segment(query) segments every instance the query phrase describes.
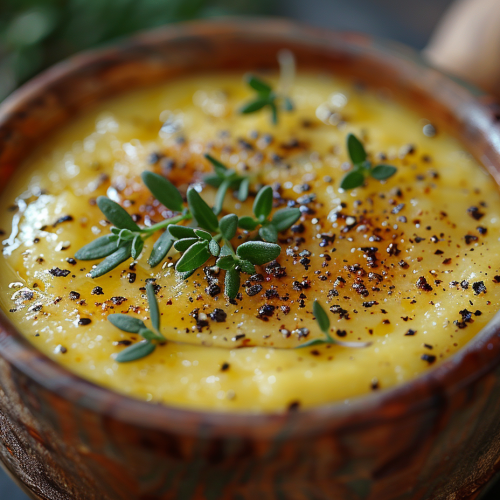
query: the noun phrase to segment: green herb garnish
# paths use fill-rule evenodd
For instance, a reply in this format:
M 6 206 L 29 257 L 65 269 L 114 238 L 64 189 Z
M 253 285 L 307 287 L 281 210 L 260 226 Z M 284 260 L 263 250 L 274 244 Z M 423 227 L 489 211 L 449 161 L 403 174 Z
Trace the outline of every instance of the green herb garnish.
M 169 209 L 181 214 L 165 220 L 150 227 L 139 227 L 125 209 L 107 197 L 101 196 L 97 198 L 97 204 L 100 210 L 113 225 L 110 235 L 103 236 L 84 246 L 76 252 L 75 257 L 81 260 L 95 260 L 103 258 L 105 259 L 90 271 L 90 276 L 94 278 L 104 275 L 129 258 L 137 259 L 143 249 L 144 241 L 156 232 L 166 228 L 170 225 L 193 218 L 191 212 L 186 208 L 181 195 L 175 186 L 162 176 L 151 172 L 143 172 L 141 177 L 143 181 L 154 196 Z M 173 244 L 173 239 L 165 231 L 155 243 L 148 261 L 151 267 L 155 267 L 163 260 Z
M 347 148 L 351 161 L 353 164 L 353 169 L 342 178 L 340 186 L 342 189 L 347 190 L 362 186 L 367 176 L 380 180 L 385 180 L 396 174 L 397 168 L 391 165 L 381 164 L 372 167 L 371 162 L 367 160 L 367 154 L 361 141 L 353 134 L 347 135 Z
M 224 199 L 228 189 L 230 188 L 234 191 L 238 191 L 238 197 L 239 201 L 243 202 L 247 199 L 251 180 L 251 176 L 247 175 L 241 175 L 231 169 L 228 169 L 223 163 L 206 153 L 205 158 L 214 166 L 214 174 L 210 174 L 204 177 L 204 182 L 209 185 L 218 188 L 213 211 L 217 215 L 221 212 Z
M 247 241 L 238 246 L 234 250 L 231 241 L 236 235 L 240 220 L 236 214 L 227 214 L 219 220 L 211 209 L 194 188 L 190 187 L 187 192 L 187 198 L 190 212 L 201 228 L 194 228 L 175 225 L 169 226 L 168 232 L 175 241 L 174 248 L 183 253 L 176 265 L 176 271 L 185 275 L 189 276 L 202 266 L 213 256 L 217 258 L 216 266 L 226 271 L 225 280 L 225 295 L 233 300 L 237 295 L 240 287 L 240 273 L 252 274 L 256 273 L 255 265 L 263 265 L 277 258 L 281 251 L 281 246 L 265 241 Z M 256 200 L 260 198 L 261 192 L 268 188 L 263 188 L 258 194 Z
M 237 296 L 240 286 L 240 273 L 256 274 L 255 265 L 263 265 L 277 258 L 282 248 L 269 240 L 276 241 L 278 232 L 288 229 L 300 216 L 299 209 L 285 209 L 277 211 L 270 221 L 268 218 L 272 209 L 273 196 L 271 187 L 264 187 L 257 194 L 254 205 L 254 212 L 258 219 L 252 221 L 253 229 L 260 225 L 259 235 L 267 241 L 248 241 L 241 244 L 234 249 L 231 243 L 241 225 L 237 214 L 228 214 L 220 219 L 194 188 L 190 187 L 187 192 L 187 208 L 177 189 L 168 180 L 157 174 L 150 172 L 143 172 L 142 179 L 156 199 L 172 210 L 182 213 L 148 228 L 139 227 L 125 209 L 115 202 L 102 196 L 97 199 L 98 206 L 107 219 L 112 223 L 111 234 L 97 239 L 77 251 L 75 257 L 84 260 L 105 259 L 89 272 L 92 278 L 103 275 L 131 257 L 135 259 L 139 257 L 146 239 L 159 230 L 166 229 L 155 243 L 149 258 L 150 267 L 158 265 L 165 257 L 172 246 L 182 254 L 175 267 L 181 278 L 186 279 L 207 262 L 212 256 L 217 258 L 216 265 L 226 271 L 225 282 L 225 293 L 231 300 Z M 187 227 L 176 223 L 194 218 L 198 227 Z M 146 345 L 143 350 L 152 349 Z
M 245 78 L 246 83 L 256 92 L 255 98 L 246 104 L 240 109 L 240 113 L 244 114 L 248 114 L 256 112 L 266 107 L 271 111 L 271 122 L 276 125 L 278 122 L 278 110 L 283 110 L 289 112 L 294 109 L 294 105 L 288 94 L 294 78 L 295 72 L 295 61 L 292 53 L 287 50 L 283 50 L 278 55 L 278 60 L 280 64 L 280 77 L 279 90 L 274 90 L 271 85 L 259 78 L 253 75 L 247 75 Z
M 313 313 L 318 324 L 321 330 L 324 334 L 326 338 L 322 339 L 314 339 L 296 347 L 299 348 L 303 348 L 318 345 L 331 344 L 335 344 L 346 347 L 362 348 L 370 346 L 372 342 L 347 342 L 334 339 L 330 334 L 330 328 L 331 324 L 328 315 L 319 302 L 315 299 L 313 306 Z
M 253 206 L 253 210 L 255 217 L 245 216 L 239 219 L 239 227 L 248 230 L 254 230 L 260 226 L 259 231 L 259 235 L 263 240 L 271 242 L 276 242 L 278 238 L 278 233 L 290 228 L 300 217 L 302 212 L 297 208 L 284 208 L 276 211 L 271 219 L 268 218 L 272 210 L 273 200 L 273 191 L 271 186 L 266 186 L 260 190 L 255 199 Z
M 115 360 L 120 363 L 129 362 L 143 358 L 152 353 L 156 348 L 158 342 L 165 342 L 166 340 L 160 331 L 160 317 L 158 305 L 155 295 L 154 288 L 152 282 L 146 285 L 147 296 L 150 313 L 150 317 L 153 328 L 149 329 L 142 320 L 123 314 L 112 314 L 108 315 L 108 320 L 116 327 L 125 332 L 138 334 L 142 336 L 143 340 L 128 347 L 122 351 L 116 356 Z

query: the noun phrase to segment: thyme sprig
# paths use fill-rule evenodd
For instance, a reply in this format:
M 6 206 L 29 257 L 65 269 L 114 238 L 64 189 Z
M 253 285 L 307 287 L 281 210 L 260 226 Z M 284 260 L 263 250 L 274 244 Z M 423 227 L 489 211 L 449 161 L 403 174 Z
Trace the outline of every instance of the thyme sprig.
M 259 192 L 254 200 L 253 211 L 255 218 L 248 216 L 241 217 L 238 222 L 239 227 L 250 231 L 259 228 L 259 236 L 264 240 L 270 242 L 277 242 L 279 233 L 291 227 L 300 217 L 302 212 L 297 208 L 284 208 L 279 210 L 274 213 L 271 219 L 269 219 L 272 210 L 273 202 L 273 191 L 271 186 L 265 186 Z
M 357 348 L 361 348 L 370 346 L 372 342 L 348 342 L 335 339 L 330 335 L 330 327 L 331 325 L 329 316 L 319 302 L 315 299 L 313 306 L 313 313 L 318 324 L 325 337 L 324 339 L 314 339 L 296 347 L 297 348 L 302 348 L 327 344 L 335 344 L 346 347 Z
M 100 237 L 78 250 L 75 255 L 78 260 L 95 260 L 105 258 L 89 273 L 92 278 L 102 276 L 130 258 L 137 259 L 142 251 L 144 245 L 144 241 L 158 231 L 166 229 L 169 225 L 192 219 L 192 214 L 185 206 L 182 196 L 174 185 L 165 178 L 152 172 L 146 171 L 141 176 L 144 183 L 156 199 L 171 210 L 181 214 L 148 227 L 139 227 L 128 212 L 117 203 L 103 195 L 97 198 L 97 205 L 108 221 L 112 223 L 111 234 Z M 172 246 L 173 241 L 168 232 L 164 232 L 155 243 L 148 260 L 151 267 L 158 265 L 165 257 Z
M 270 84 L 253 75 L 247 75 L 245 78 L 246 83 L 256 92 L 255 98 L 247 103 L 240 109 L 240 113 L 245 114 L 254 113 L 266 107 L 271 111 L 271 121 L 275 126 L 278 122 L 278 113 L 279 109 L 289 112 L 293 110 L 294 106 L 292 101 L 288 94 L 292 84 L 295 74 L 295 60 L 293 54 L 287 50 L 283 50 L 278 53 L 278 59 L 280 66 L 280 75 L 279 90 L 274 90 Z
M 378 180 L 385 180 L 396 174 L 397 168 L 393 166 L 385 164 L 379 164 L 373 167 L 367 158 L 367 154 L 362 143 L 354 134 L 350 133 L 347 137 L 347 150 L 354 168 L 344 176 L 341 181 L 340 187 L 345 190 L 349 190 L 363 185 L 367 176 L 371 177 Z
M 145 357 L 153 352 L 156 348 L 158 343 L 163 343 L 167 341 L 160 331 L 160 316 L 158 304 L 156 300 L 153 284 L 149 282 L 146 286 L 147 297 L 148 301 L 152 328 L 148 328 L 143 321 L 137 318 L 131 317 L 125 314 L 112 314 L 108 315 L 108 320 L 116 327 L 125 332 L 139 334 L 144 340 L 131 345 L 119 353 L 115 358 L 117 362 L 121 363 L 134 361 Z
M 194 228 L 176 225 L 169 226 L 168 231 L 172 238 L 175 239 L 174 248 L 183 253 L 181 257 L 177 262 L 175 270 L 185 277 L 189 276 L 202 266 L 213 256 L 217 258 L 216 266 L 225 271 L 225 295 L 233 300 L 237 295 L 240 287 L 240 273 L 252 274 L 256 273 L 255 265 L 263 265 L 277 258 L 281 251 L 281 247 L 276 244 L 263 241 L 252 241 L 244 242 L 235 249 L 230 241 L 236 236 L 239 220 L 237 215 L 233 214 L 226 215 L 219 220 L 208 205 L 194 188 L 190 187 L 187 192 L 188 207 L 201 228 Z
M 228 168 L 221 162 L 208 154 L 205 154 L 205 158 L 214 166 L 214 173 L 206 175 L 204 178 L 204 182 L 210 186 L 218 188 L 213 209 L 214 213 L 217 215 L 221 212 L 224 199 L 228 189 L 231 189 L 238 192 L 238 197 L 239 201 L 244 202 L 248 196 L 250 183 L 253 178 L 249 175 L 242 175 L 233 170 Z
M 216 265 L 225 271 L 225 293 L 231 300 L 237 296 L 240 286 L 240 273 L 256 274 L 255 265 L 263 265 L 277 258 L 282 248 L 269 239 L 277 240 L 277 232 L 287 230 L 300 216 L 300 211 L 296 209 L 284 209 L 275 213 L 271 221 L 268 218 L 272 209 L 272 188 L 266 186 L 258 192 L 254 205 L 254 213 L 258 218 L 254 226 L 261 225 L 260 232 L 262 238 L 269 241 L 248 241 L 241 244 L 234 249 L 231 242 L 238 230 L 241 221 L 236 214 L 229 214 L 219 219 L 215 212 L 203 199 L 193 186 L 189 187 L 186 194 L 187 206 L 177 188 L 165 178 L 152 172 L 143 172 L 142 179 L 155 198 L 167 207 L 181 214 L 149 227 L 139 227 L 126 210 L 117 203 L 104 196 L 97 198 L 97 204 L 101 211 L 112 224 L 111 234 L 100 237 L 77 251 L 75 257 L 84 260 L 105 259 L 89 272 L 92 279 L 105 274 L 129 258 L 137 259 L 142 252 L 144 241 L 158 231 L 165 229 L 154 245 L 148 261 L 151 267 L 158 265 L 173 247 L 182 254 L 175 267 L 181 278 L 186 279 L 202 266 L 213 256 L 217 258 Z M 196 221 L 198 227 L 187 227 L 178 223 L 192 219 Z M 151 349 L 145 345 L 144 349 Z

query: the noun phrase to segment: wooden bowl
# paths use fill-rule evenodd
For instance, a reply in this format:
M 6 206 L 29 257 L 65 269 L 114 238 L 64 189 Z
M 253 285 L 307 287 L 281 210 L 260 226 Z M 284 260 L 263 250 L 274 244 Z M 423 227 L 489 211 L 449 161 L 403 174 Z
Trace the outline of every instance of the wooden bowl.
M 34 349 L 2 314 L 0 322 L 0 456 L 5 466 L 34 498 L 57 500 L 153 500 L 164 499 L 187 500 L 408 500 L 473 498 L 500 466 L 500 319 L 498 315 L 466 348 L 410 383 L 355 399 L 310 410 L 268 415 L 230 414 L 190 411 L 134 400 L 92 384 L 67 371 Z M 354 78 L 376 88 L 381 87 L 416 106 L 439 126 L 450 130 L 500 183 L 500 117 L 463 87 L 422 64 L 408 49 L 380 43 L 361 35 L 331 33 L 283 21 L 262 19 L 229 19 L 172 26 L 138 36 L 105 50 L 80 55 L 49 70 L 17 91 L 0 107 L 0 170 L 2 186 L 36 143 L 88 107 L 115 94 L 195 72 L 275 68 L 277 50 L 287 47 L 293 51 L 301 69 L 318 69 Z

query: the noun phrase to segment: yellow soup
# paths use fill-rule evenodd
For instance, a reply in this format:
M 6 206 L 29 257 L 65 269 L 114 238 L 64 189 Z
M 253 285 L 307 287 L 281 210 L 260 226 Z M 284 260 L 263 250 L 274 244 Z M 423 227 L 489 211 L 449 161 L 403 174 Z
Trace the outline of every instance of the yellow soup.
M 342 401 L 409 381 L 463 347 L 495 315 L 500 294 L 499 271 L 500 200 L 495 184 L 458 142 L 420 116 L 387 98 L 324 75 L 300 74 L 291 90 L 294 111 L 279 113 L 279 125 L 272 125 L 268 108 L 243 116 L 237 110 L 255 94 L 243 82 L 240 74 L 194 76 L 114 99 L 78 118 L 43 144 L 17 172 L 2 194 L 0 228 L 5 232 L 0 272 L 1 304 L 11 320 L 36 347 L 72 371 L 96 383 L 143 400 L 207 410 L 269 412 Z M 141 226 L 147 227 L 174 215 L 150 195 L 139 175 L 146 169 L 165 175 L 184 195 L 189 184 L 194 184 L 208 203 L 213 203 L 216 189 L 203 184 L 203 176 L 213 170 L 203 155 L 207 152 L 235 171 L 253 175 L 249 198 L 242 204 L 229 190 L 222 214 L 252 215 L 252 203 L 260 183 L 274 187 L 274 210 L 288 206 L 300 207 L 302 215 L 292 228 L 278 235 L 282 250 L 276 262 L 257 267 L 256 275 L 241 274 L 240 296 L 230 302 L 224 294 L 224 271 L 214 269 L 215 257 L 185 281 L 173 270 L 181 254 L 173 248 L 163 262 L 151 269 L 147 260 L 159 232 L 147 241 L 139 258 L 127 260 L 105 275 L 93 279 L 87 274 L 97 262 L 74 259 L 77 250 L 111 229 L 95 202 L 102 194 L 121 204 Z M 147 279 L 153 280 L 161 315 L 161 332 L 167 339 L 150 356 L 128 363 L 117 363 L 115 356 L 142 337 L 119 330 L 106 319 L 110 313 L 123 313 L 150 323 L 145 287 Z M 345 145 L 348 132 L 361 138 L 372 162 L 394 165 L 398 172 L 386 181 L 367 178 L 364 187 L 343 191 L 339 181 L 351 168 Z M 331 320 L 331 336 L 344 342 L 371 342 L 368 347 L 356 348 L 331 343 L 295 349 L 309 340 L 325 338 L 311 312 L 315 298 L 323 305 Z M 234 246 L 253 235 L 239 229 Z

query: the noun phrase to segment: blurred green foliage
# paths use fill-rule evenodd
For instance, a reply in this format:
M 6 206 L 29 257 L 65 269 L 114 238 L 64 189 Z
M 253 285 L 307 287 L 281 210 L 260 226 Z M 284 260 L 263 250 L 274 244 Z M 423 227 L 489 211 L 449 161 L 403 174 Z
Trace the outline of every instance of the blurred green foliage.
M 156 27 L 164 24 L 191 19 L 231 14 L 266 14 L 270 9 L 273 0 L 0 0 L 0 100 L 19 85 L 46 67 L 76 52 L 140 30 Z

